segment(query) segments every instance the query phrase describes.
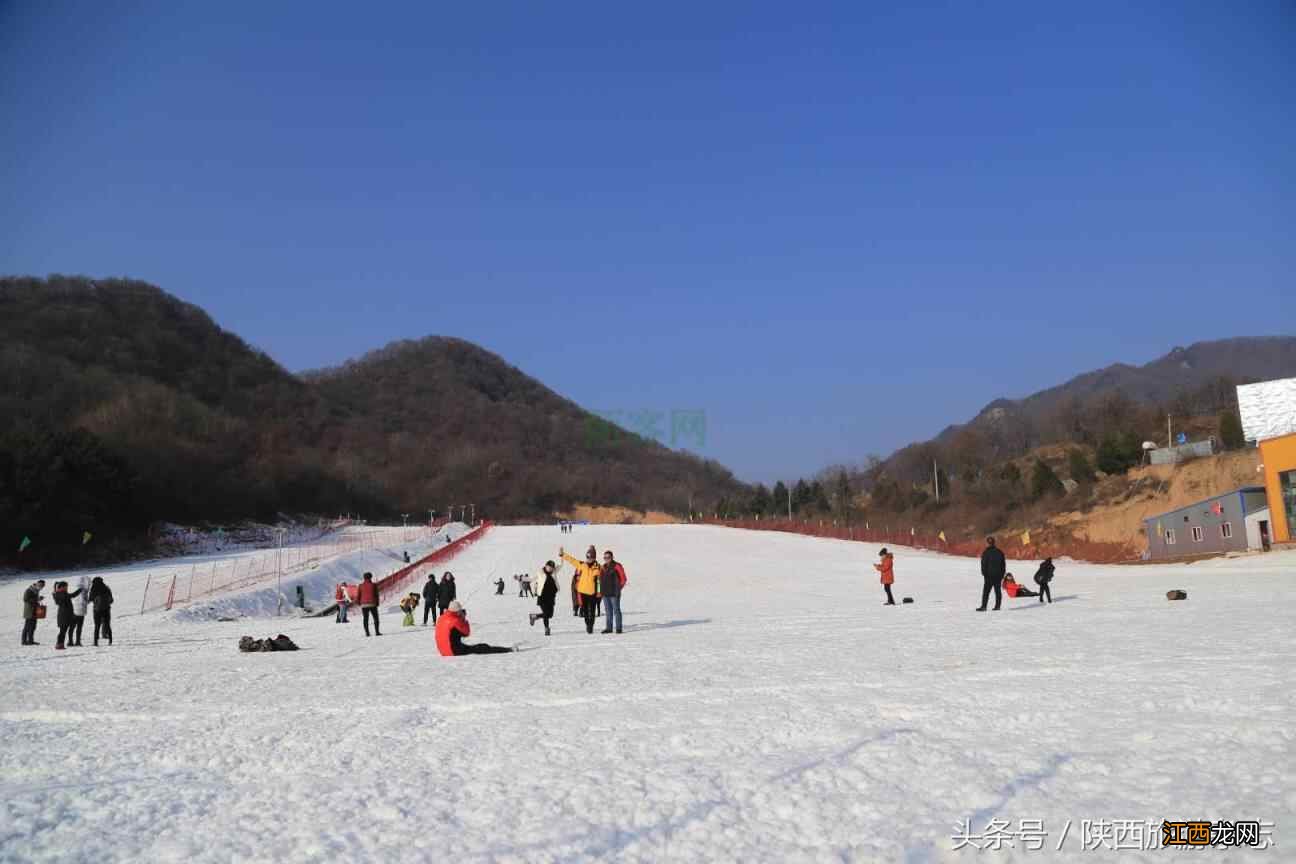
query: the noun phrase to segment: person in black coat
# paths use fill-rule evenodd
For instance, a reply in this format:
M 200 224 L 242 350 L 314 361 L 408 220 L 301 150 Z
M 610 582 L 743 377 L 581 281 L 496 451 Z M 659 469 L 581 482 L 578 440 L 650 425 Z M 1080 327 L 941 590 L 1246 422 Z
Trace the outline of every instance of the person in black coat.
M 111 625 L 111 606 L 113 602 L 113 594 L 101 577 L 95 577 L 92 581 L 88 595 L 88 600 L 92 608 L 94 625 L 93 644 L 97 648 L 101 634 L 111 647 L 113 639 Z
M 438 587 L 437 602 L 441 614 L 444 614 L 450 603 L 456 599 L 456 588 L 452 572 L 446 571 L 443 575 L 440 583 Z
M 424 605 L 423 626 L 427 626 L 429 614 L 430 612 L 434 625 L 436 621 L 436 610 L 438 602 L 439 592 L 439 587 L 437 583 L 435 573 L 429 573 L 427 580 L 422 590 L 423 601 Z
M 1006 562 L 1004 554 L 997 546 L 994 537 L 987 537 L 987 545 L 981 556 L 981 571 L 983 578 L 983 588 L 981 604 L 976 611 L 986 611 L 990 592 L 993 590 L 995 595 L 995 611 L 1000 610 L 1002 599 L 1002 581 L 1006 572 Z
M 556 564 L 550 559 L 544 564 L 541 580 L 541 587 L 537 597 L 537 604 L 542 611 L 538 614 L 529 614 L 529 622 L 533 626 L 537 618 L 542 618 L 544 623 L 545 636 L 551 635 L 550 626 L 550 620 L 553 616 L 558 586 L 555 578 Z
M 34 638 L 38 620 L 37 615 L 37 607 L 41 605 L 42 596 L 41 592 L 45 585 L 45 580 L 39 579 L 25 590 L 23 596 L 23 611 L 24 623 L 21 638 L 21 644 L 25 646 L 38 645 Z
M 1047 596 L 1047 603 L 1052 603 L 1050 584 L 1054 575 L 1055 568 L 1051 558 L 1046 558 L 1041 564 L 1034 577 L 1034 581 L 1039 587 L 1039 602 L 1044 603 Z
M 80 588 L 73 592 L 68 593 L 66 581 L 55 582 L 52 598 L 57 607 L 57 618 L 56 622 L 59 629 L 55 649 L 64 651 L 65 645 L 65 637 L 74 624 L 76 616 L 73 608 L 72 599 L 82 593 Z

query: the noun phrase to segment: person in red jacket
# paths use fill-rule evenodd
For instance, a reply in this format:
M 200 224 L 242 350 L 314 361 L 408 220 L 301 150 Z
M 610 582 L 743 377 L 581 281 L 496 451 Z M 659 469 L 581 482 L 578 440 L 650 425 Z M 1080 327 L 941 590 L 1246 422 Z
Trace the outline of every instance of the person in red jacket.
M 447 657 L 471 654 L 492 654 L 513 652 L 513 648 L 491 645 L 484 643 L 472 644 L 464 643 L 461 639 L 470 635 L 471 631 L 466 612 L 459 601 L 455 599 L 437 622 L 435 634 L 437 647 L 440 654 Z
M 896 605 L 892 593 L 891 586 L 894 582 L 893 557 L 885 547 L 880 552 L 880 563 L 873 565 L 880 574 L 880 580 L 887 598 L 885 605 Z
M 1003 589 L 1009 598 L 1022 597 L 1034 597 L 1039 595 L 1037 593 L 1016 582 L 1013 574 L 1007 573 L 1004 578 L 1003 583 Z
M 373 575 L 370 571 L 363 574 L 363 579 L 358 588 L 358 602 L 361 607 L 365 637 L 370 636 L 369 625 L 369 619 L 372 614 L 374 624 L 374 635 L 380 636 L 378 608 L 379 607 L 380 597 L 378 585 L 373 580 Z

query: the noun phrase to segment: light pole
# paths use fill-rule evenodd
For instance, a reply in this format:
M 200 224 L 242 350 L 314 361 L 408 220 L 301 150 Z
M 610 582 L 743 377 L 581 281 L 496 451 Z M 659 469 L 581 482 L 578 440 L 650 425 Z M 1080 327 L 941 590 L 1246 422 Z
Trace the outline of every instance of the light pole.
M 470 518 L 469 522 L 470 528 L 475 522 L 475 504 L 470 504 Z
M 280 525 L 277 529 L 279 544 L 278 542 L 277 561 L 277 616 L 282 614 L 282 554 L 284 538 L 286 529 Z

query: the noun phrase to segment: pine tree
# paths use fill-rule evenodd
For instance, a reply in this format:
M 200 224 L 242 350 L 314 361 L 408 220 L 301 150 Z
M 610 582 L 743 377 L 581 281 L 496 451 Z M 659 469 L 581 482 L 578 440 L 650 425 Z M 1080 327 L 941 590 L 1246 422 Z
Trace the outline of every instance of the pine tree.
M 1038 499 L 1047 494 L 1063 494 L 1065 488 L 1053 470 L 1043 460 L 1036 460 L 1032 473 L 1031 484 L 1031 493 L 1033 498 Z
M 1219 437 L 1224 449 L 1231 450 L 1243 447 L 1246 443 L 1242 426 L 1237 413 L 1232 411 L 1224 411 L 1219 414 Z

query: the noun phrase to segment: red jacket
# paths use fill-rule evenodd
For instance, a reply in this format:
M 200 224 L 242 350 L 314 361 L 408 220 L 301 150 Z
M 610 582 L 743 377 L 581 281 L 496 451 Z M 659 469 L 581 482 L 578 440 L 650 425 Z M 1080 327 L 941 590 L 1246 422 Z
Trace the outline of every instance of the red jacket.
M 367 580 L 361 582 L 358 587 L 358 601 L 360 606 L 377 606 L 379 603 L 379 593 L 378 586 L 374 581 Z
M 470 624 L 462 613 L 447 611 L 437 621 L 435 631 L 436 644 L 440 655 L 448 657 L 456 655 L 454 649 L 458 640 L 470 635 Z M 458 638 L 454 637 L 457 632 Z
M 893 564 L 893 556 L 888 555 L 882 558 L 881 564 L 874 564 L 875 568 L 881 573 L 880 578 L 881 584 L 890 585 L 894 583 Z
M 1009 579 L 1005 579 L 1002 586 L 1005 592 L 1011 598 L 1017 597 L 1021 586 L 1015 580 Z
M 347 599 L 343 584 L 344 583 L 338 583 L 335 592 L 335 600 L 340 603 Z

